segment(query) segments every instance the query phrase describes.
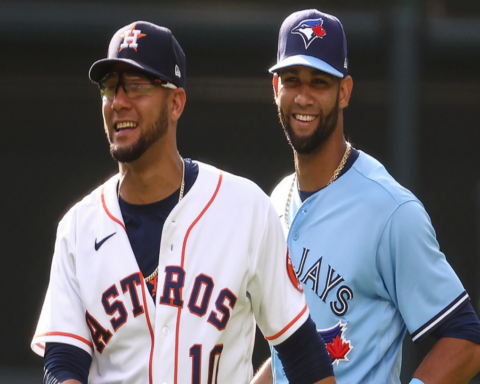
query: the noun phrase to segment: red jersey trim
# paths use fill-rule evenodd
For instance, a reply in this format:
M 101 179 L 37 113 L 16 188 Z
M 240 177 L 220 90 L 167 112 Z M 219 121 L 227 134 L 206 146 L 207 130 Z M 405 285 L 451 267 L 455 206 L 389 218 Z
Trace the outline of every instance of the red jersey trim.
M 151 337 L 151 342 L 152 340 L 151 346 L 149 366 L 149 383 L 152 384 L 153 382 L 152 368 L 153 366 L 154 344 L 154 334 L 152 326 L 150 320 L 148 309 L 148 304 L 146 299 L 144 278 L 142 273 L 140 270 L 140 275 L 142 282 L 141 286 L 142 288 L 142 294 L 145 310 L 145 314 L 147 323 Z M 126 228 L 124 224 L 119 220 L 112 215 L 108 209 L 105 201 L 104 192 L 104 184 L 101 191 L 101 198 L 103 207 L 106 213 L 111 219 L 122 227 L 126 233 Z
M 182 270 L 184 267 L 184 263 L 186 246 L 189 235 L 194 227 L 205 213 L 211 205 L 215 199 L 217 195 L 221 185 L 223 177 L 223 173 L 221 170 L 220 173 L 219 178 L 216 189 L 213 195 L 210 200 L 199 215 L 190 226 L 188 229 L 184 239 L 182 251 L 181 266 Z M 174 383 L 178 384 L 178 352 L 180 321 L 181 309 L 179 307 L 177 317 L 176 331 L 175 352 L 175 358 Z
M 148 326 L 151 337 L 151 348 L 149 366 L 149 384 L 153 384 L 153 378 L 152 369 L 153 365 L 154 345 L 154 340 L 155 342 L 153 329 L 151 324 L 148 309 L 148 304 L 146 299 L 145 288 L 146 283 L 145 283 L 143 274 L 140 271 L 140 276 L 142 280 L 142 295 L 145 309 L 145 313 Z
M 284 328 L 281 331 L 274 335 L 269 337 L 265 337 L 265 339 L 269 341 L 272 340 L 276 339 L 285 333 L 293 324 L 297 322 L 300 317 L 305 313 L 308 307 L 307 308 L 307 304 L 305 304 L 305 306 L 301 312 Z
M 34 338 L 35 338 L 47 336 L 59 336 L 70 337 L 76 339 L 85 343 L 86 344 L 93 350 L 93 344 L 87 340 L 79 336 L 73 334 L 60 332 L 48 332 L 43 334 L 35 335 Z
M 286 268 L 288 276 L 291 282 L 296 290 L 302 293 L 304 292 L 302 286 L 299 282 L 289 255 L 289 251 L 287 246 L 286 263 Z
M 126 232 L 126 228 L 124 224 L 119 220 L 112 215 L 108 209 L 105 201 L 104 192 L 104 185 L 102 185 L 101 196 L 102 204 L 105 211 L 108 216 L 115 222 L 122 226 L 122 227 Z

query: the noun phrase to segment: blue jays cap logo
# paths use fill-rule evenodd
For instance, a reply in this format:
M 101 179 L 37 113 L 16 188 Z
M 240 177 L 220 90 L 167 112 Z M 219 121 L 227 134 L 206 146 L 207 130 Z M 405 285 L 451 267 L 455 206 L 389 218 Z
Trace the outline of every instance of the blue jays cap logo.
M 317 330 L 324 340 L 328 351 L 331 357 L 332 363 L 338 365 L 340 361 L 350 361 L 347 357 L 348 353 L 354 348 L 351 345 L 351 341 L 346 339 L 344 334 L 347 328 L 347 323 L 342 323 L 340 320 L 336 325 L 330 328 L 321 330 Z
M 299 23 L 296 27 L 292 29 L 291 34 L 298 34 L 303 38 L 305 45 L 306 50 L 314 40 L 318 38 L 323 38 L 326 34 L 326 32 L 323 28 L 323 21 L 322 17 L 317 19 L 313 19 L 305 20 Z

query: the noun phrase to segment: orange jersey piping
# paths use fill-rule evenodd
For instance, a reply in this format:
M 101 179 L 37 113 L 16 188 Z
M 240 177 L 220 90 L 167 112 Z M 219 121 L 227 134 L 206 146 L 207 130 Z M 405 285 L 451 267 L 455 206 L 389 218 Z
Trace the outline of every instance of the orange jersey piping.
M 181 268 L 184 269 L 184 263 L 186 246 L 189 235 L 191 231 L 211 205 L 215 199 L 217 195 L 221 185 L 223 177 L 223 173 L 221 170 L 220 173 L 219 178 L 215 192 L 210 200 L 199 215 L 190 226 L 185 236 L 183 244 L 182 253 L 181 264 Z M 179 333 L 180 321 L 181 309 L 179 307 L 177 317 L 176 331 L 175 354 L 175 366 L 174 383 L 177 384 L 178 382 L 178 355 Z
M 145 310 L 145 313 L 149 330 L 150 332 L 152 344 L 151 342 L 151 348 L 149 366 L 149 384 L 153 384 L 152 366 L 153 364 L 154 342 L 154 335 L 149 316 L 148 308 L 148 304 L 146 299 L 145 288 L 145 284 L 143 275 L 140 271 L 140 275 L 143 283 L 142 284 L 142 293 Z
M 85 343 L 86 344 L 93 350 L 93 344 L 87 340 L 79 336 L 73 334 L 60 332 L 48 332 L 43 334 L 35 335 L 34 338 L 36 338 L 46 336 L 59 336 L 70 337 L 76 339 Z
M 152 367 L 154 348 L 154 335 L 149 316 L 148 308 L 148 304 L 146 299 L 145 290 L 145 284 L 143 275 L 140 270 L 140 274 L 142 281 L 142 294 L 145 310 L 145 314 L 149 330 L 151 337 L 151 348 L 149 366 L 149 383 L 152 384 L 153 382 L 152 371 Z M 124 224 L 119 220 L 112 215 L 107 208 L 104 196 L 104 186 L 103 184 L 101 194 L 101 198 L 103 207 L 108 216 L 115 222 L 122 226 L 126 233 L 126 228 Z
M 279 337 L 285 333 L 295 322 L 297 322 L 300 317 L 304 314 L 307 309 L 307 305 L 306 303 L 303 309 L 288 325 L 275 335 L 269 337 L 265 337 L 266 340 L 273 340 Z
M 104 184 L 102 187 L 101 194 L 101 198 L 103 207 L 108 216 L 115 222 L 122 226 L 122 227 L 126 232 L 126 228 L 124 224 L 119 220 L 112 215 L 109 211 L 106 205 L 104 194 Z

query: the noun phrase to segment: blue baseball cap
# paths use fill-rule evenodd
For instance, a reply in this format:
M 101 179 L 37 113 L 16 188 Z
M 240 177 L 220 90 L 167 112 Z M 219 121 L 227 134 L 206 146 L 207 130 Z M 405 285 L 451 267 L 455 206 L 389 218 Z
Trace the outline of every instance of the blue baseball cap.
M 312 67 L 340 78 L 347 76 L 348 72 L 347 45 L 345 34 L 341 22 L 334 16 L 319 11 L 315 9 L 310 9 L 296 12 L 287 17 L 280 28 L 278 45 L 277 64 L 270 68 L 268 72 L 275 73 L 280 69 L 296 65 L 300 65 Z
M 186 62 L 185 55 L 181 47 L 169 29 L 144 21 L 137 21 L 118 30 L 112 38 L 109 46 L 107 58 L 95 62 L 91 67 L 89 72 L 89 76 L 92 81 L 98 83 L 111 69 L 117 63 L 127 63 L 151 75 L 164 79 L 177 86 L 185 89 L 186 81 Z

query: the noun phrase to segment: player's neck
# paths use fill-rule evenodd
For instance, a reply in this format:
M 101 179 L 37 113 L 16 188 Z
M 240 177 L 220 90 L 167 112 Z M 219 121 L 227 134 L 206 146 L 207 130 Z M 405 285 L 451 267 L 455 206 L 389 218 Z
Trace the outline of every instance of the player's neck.
M 319 151 L 311 154 L 306 155 L 296 154 L 295 159 L 295 164 L 300 190 L 307 192 L 312 192 L 317 191 L 325 187 L 329 182 L 336 169 L 339 165 L 346 151 L 347 145 L 343 135 L 343 130 L 336 130 L 329 139 Z
M 119 164 L 121 179 L 120 191 L 122 199 L 132 204 L 147 204 L 156 202 L 164 199 L 176 191 L 180 186 L 182 181 L 183 169 L 182 160 L 175 146 L 164 147 L 160 149 L 154 145 L 137 160 L 131 163 L 124 164 Z

